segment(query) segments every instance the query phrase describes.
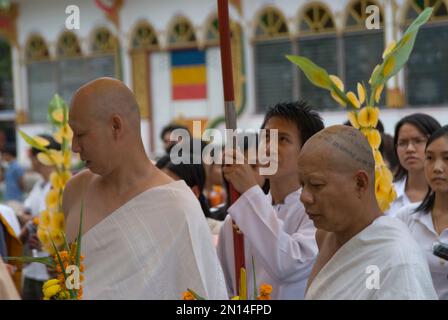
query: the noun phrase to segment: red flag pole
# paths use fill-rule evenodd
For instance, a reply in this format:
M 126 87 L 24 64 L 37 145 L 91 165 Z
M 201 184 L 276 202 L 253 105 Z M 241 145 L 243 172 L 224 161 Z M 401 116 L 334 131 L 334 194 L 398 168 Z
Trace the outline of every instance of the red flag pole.
M 229 13 L 228 0 L 217 0 L 218 4 L 219 31 L 220 37 L 220 46 L 222 69 L 223 83 L 224 91 L 225 111 L 226 129 L 236 130 L 237 126 L 236 119 L 236 110 L 234 100 L 233 73 L 232 63 L 231 44 L 230 30 Z M 235 261 L 236 288 L 239 295 L 240 281 L 240 270 L 245 267 L 244 240 L 244 236 L 234 222 L 232 222 L 233 226 L 234 255 Z M 229 189 L 230 191 L 230 203 L 232 204 L 238 199 L 239 194 L 230 183 Z

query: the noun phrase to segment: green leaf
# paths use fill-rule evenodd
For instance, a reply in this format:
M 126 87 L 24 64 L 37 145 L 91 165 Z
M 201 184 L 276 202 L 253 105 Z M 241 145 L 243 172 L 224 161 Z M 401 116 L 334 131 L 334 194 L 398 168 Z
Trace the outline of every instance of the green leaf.
M 389 79 L 397 74 L 408 60 L 413 49 L 418 32 L 420 27 L 428 21 L 432 14 L 434 8 L 426 8 L 411 25 L 404 34 L 403 38 L 397 43 L 396 47 L 385 59 L 378 69 L 376 69 L 371 78 L 371 86 L 375 88 L 385 83 Z M 385 68 L 390 70 L 384 75 Z
M 197 301 L 198 300 L 205 300 L 205 298 L 204 298 L 196 293 L 196 292 L 191 289 L 187 289 L 187 291 L 191 293 Z
M 286 58 L 298 66 L 309 80 L 315 85 L 322 88 L 329 90 L 333 89 L 333 84 L 326 70 L 318 66 L 306 57 L 300 56 L 287 55 Z
M 52 258 L 53 257 L 4 257 L 3 259 L 6 261 L 17 261 L 23 263 L 32 263 L 34 262 L 43 264 L 53 268 L 57 267 L 56 266 L 56 264 Z
M 25 142 L 33 148 L 37 149 L 44 152 L 47 152 L 47 149 L 38 144 L 34 139 L 25 133 L 23 131 L 19 130 L 19 133 L 21 137 L 25 140 Z
M 82 231 L 83 217 L 84 197 L 83 198 L 81 203 L 80 214 L 80 220 L 78 230 L 78 235 L 76 241 L 76 265 L 79 269 L 80 265 L 81 247 L 82 237 Z M 78 292 L 78 290 L 77 289 L 76 292 L 76 296 Z

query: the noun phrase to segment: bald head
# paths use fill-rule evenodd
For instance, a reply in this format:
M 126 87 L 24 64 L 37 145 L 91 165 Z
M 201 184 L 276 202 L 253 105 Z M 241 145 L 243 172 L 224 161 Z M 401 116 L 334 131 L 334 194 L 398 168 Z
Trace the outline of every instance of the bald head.
M 119 115 L 124 121 L 128 122 L 130 129 L 140 131 L 140 116 L 137 102 L 131 90 L 121 81 L 111 78 L 104 77 L 94 80 L 86 84 L 77 90 L 72 100 L 72 109 L 80 109 L 74 111 L 78 111 L 89 114 L 95 121 L 107 121 L 113 115 Z
M 329 127 L 316 134 L 306 142 L 302 149 L 299 161 L 305 161 L 312 156 L 320 158 L 319 165 L 328 167 L 329 169 L 352 173 L 362 170 L 366 172 L 371 178 L 372 183 L 374 180 L 375 165 L 372 150 L 367 140 L 360 131 L 352 127 L 339 125 Z

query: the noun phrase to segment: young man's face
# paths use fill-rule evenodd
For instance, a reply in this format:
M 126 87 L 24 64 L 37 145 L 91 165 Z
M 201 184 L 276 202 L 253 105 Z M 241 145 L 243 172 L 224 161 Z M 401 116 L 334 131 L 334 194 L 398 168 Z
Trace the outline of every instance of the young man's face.
M 268 130 L 274 129 L 278 129 L 278 146 L 277 150 L 269 150 L 272 159 L 272 153 L 278 152 L 278 171 L 272 176 L 267 177 L 270 179 L 279 179 L 293 175 L 298 177 L 298 164 L 297 159 L 301 149 L 301 144 L 300 134 L 296 124 L 293 122 L 281 117 L 273 117 L 267 121 L 264 128 Z M 267 146 L 269 149 L 269 142 Z

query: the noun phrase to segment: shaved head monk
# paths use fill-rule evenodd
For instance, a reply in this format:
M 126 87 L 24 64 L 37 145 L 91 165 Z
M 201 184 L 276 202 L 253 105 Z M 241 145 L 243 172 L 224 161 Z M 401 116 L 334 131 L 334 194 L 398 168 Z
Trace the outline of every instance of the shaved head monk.
M 304 205 L 307 213 L 317 228 L 316 239 L 319 249 L 319 254 L 310 276 L 306 295 L 306 299 L 437 299 L 425 257 L 403 223 L 393 218 L 384 216 L 378 206 L 375 196 L 375 164 L 371 148 L 364 136 L 356 129 L 346 126 L 332 126 L 314 135 L 304 146 L 299 156 L 299 175 L 303 189 L 300 198 Z
M 69 123 L 73 131 L 72 148 L 86 164 L 87 169 L 76 175 L 67 184 L 63 197 L 63 208 L 66 215 L 67 235 L 70 242 L 75 239 L 78 227 L 81 204 L 84 204 L 84 217 L 82 247 L 85 263 L 84 298 L 89 299 L 181 299 L 183 292 L 190 288 L 210 299 L 227 299 L 225 282 L 208 227 L 198 201 L 188 186 L 182 181 L 174 181 L 155 167 L 146 155 L 140 133 L 140 117 L 138 105 L 132 92 L 120 81 L 109 78 L 100 78 L 81 87 L 73 96 L 69 119 Z

